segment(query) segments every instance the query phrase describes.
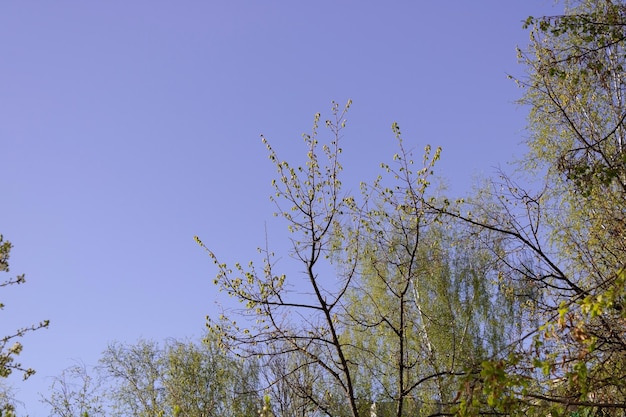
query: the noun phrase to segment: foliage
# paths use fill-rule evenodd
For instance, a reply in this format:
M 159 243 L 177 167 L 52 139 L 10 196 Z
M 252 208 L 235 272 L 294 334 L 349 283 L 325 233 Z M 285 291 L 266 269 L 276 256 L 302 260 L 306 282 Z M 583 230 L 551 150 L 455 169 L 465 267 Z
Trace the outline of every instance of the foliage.
M 254 363 L 245 363 L 224 353 L 210 337 L 199 343 L 171 340 L 161 345 L 153 341 L 141 340 L 134 344 L 113 343 L 103 352 L 100 365 L 88 370 L 83 364 L 70 367 L 54 379 L 48 395 L 41 400 L 50 407 L 49 415 L 62 417 L 133 416 L 168 416 L 205 417 L 231 415 L 254 415 L 262 402 L 257 392 L 258 370 Z
M 533 135 L 529 142 L 531 159 L 546 171 L 550 187 L 544 199 L 560 209 L 560 216 L 551 216 L 546 222 L 550 229 L 546 233 L 557 254 L 551 257 L 560 263 L 561 282 L 565 288 L 559 293 L 551 292 L 553 319 L 546 322 L 535 344 L 551 346 L 551 354 L 536 359 L 536 364 L 542 366 L 549 374 L 563 379 L 555 388 L 547 391 L 548 397 L 557 402 L 579 402 L 581 407 L 597 407 L 607 413 L 619 412 L 626 400 L 625 365 L 626 344 L 624 314 L 621 303 L 625 296 L 626 222 L 626 162 L 624 121 L 626 117 L 624 66 L 626 58 L 626 7 L 622 1 L 582 1 L 574 4 L 563 17 L 531 20 L 531 51 L 521 57 L 530 70 L 524 102 L 531 106 L 530 125 Z
M 187 342 L 171 341 L 162 347 L 152 341 L 141 341 L 134 345 L 111 344 L 101 359 L 100 371 L 109 383 L 108 394 L 112 401 L 113 415 L 206 417 L 228 415 L 250 415 L 259 407 L 259 398 L 256 392 L 258 371 L 252 362 L 246 363 L 224 354 L 210 337 L 199 344 Z
M 125 416 L 124 415 L 152 417 L 163 416 L 169 414 L 165 393 L 162 383 L 166 367 L 163 350 L 154 342 L 142 340 L 135 345 L 125 345 L 117 343 L 113 343 L 107 347 L 100 361 L 100 367 L 113 389 L 108 392 L 112 402 L 113 415 Z
M 415 169 L 412 152 L 405 150 L 398 125 L 392 125 L 399 149 L 391 164 L 381 165 L 387 175 L 378 177 L 371 185 L 363 184 L 360 198 L 341 191 L 340 139 L 349 105 L 342 111 L 333 103 L 331 120 L 325 123 L 330 133 L 328 142 L 318 142 L 319 114 L 315 115 L 313 133 L 304 137 L 308 159 L 303 167 L 294 167 L 280 159 L 264 137 L 264 141 L 279 175 L 273 182 L 278 213 L 294 236 L 292 256 L 305 269 L 302 277 L 278 273 L 273 254 L 267 247 L 261 251 L 264 255 L 262 272 L 251 263 L 247 268 L 238 263 L 232 269 L 196 237 L 218 268 L 215 284 L 246 307 L 242 310 L 225 312 L 218 320 L 209 319 L 209 327 L 224 346 L 245 358 L 259 357 L 274 411 L 282 416 L 298 415 L 359 416 L 369 414 L 375 401 L 378 415 L 404 416 L 419 413 L 451 413 L 460 400 L 461 377 L 471 374 L 489 354 L 499 356 L 510 327 L 492 319 L 497 316 L 514 321 L 517 312 L 500 288 L 491 268 L 492 253 L 473 244 L 460 228 L 453 229 L 431 205 L 444 199 L 432 199 L 426 194 L 441 150 L 426 146 L 421 167 Z M 243 322 L 233 319 L 232 314 L 240 315 Z
M 219 268 L 216 284 L 246 306 L 242 325 L 225 315 L 209 325 L 224 345 L 245 357 L 260 356 L 270 370 L 269 388 L 289 386 L 278 402 L 298 396 L 301 415 L 320 411 L 328 415 L 366 415 L 374 399 L 395 408 L 383 414 L 402 416 L 410 413 L 540 415 L 592 414 L 623 415 L 626 405 L 626 289 L 626 218 L 625 85 L 624 78 L 626 7 L 620 1 L 586 0 L 572 3 L 563 16 L 527 19 L 532 34 L 529 49 L 518 53 L 528 69 L 528 77 L 515 80 L 526 90 L 522 102 L 530 106 L 528 156 L 521 167 L 544 183 L 532 191 L 505 174 L 468 199 L 454 203 L 427 195 L 434 163 L 440 154 L 427 148 L 422 167 L 414 171 L 412 154 L 404 150 L 398 125 L 392 126 L 400 147 L 393 164 L 382 164 L 389 175 L 364 186 L 361 198 L 341 192 L 339 132 L 344 128 L 343 113 L 333 106 L 334 120 L 326 122 L 332 139 L 318 151 L 317 127 L 321 115 L 316 115 L 313 133 L 304 137 L 308 152 L 306 166 L 294 168 L 280 160 L 264 138 L 279 175 L 275 182 L 278 211 L 294 234 L 293 254 L 306 271 L 303 281 L 277 273 L 273 254 L 266 248 L 263 272 L 236 264 L 232 270 L 203 245 Z M 290 288 L 314 294 L 304 302 Z
M 483 362 L 480 373 L 470 382 L 481 389 L 466 398 L 462 410 L 465 414 L 480 414 L 488 405 L 500 412 L 517 415 L 567 415 L 575 411 L 579 415 L 623 415 L 626 401 L 626 332 L 624 311 L 626 242 L 625 238 L 626 162 L 624 143 L 626 110 L 624 77 L 626 8 L 622 2 L 585 0 L 571 3 L 565 15 L 528 19 L 525 24 L 532 30 L 529 50 L 519 52 L 520 59 L 529 71 L 527 77 L 515 80 L 526 90 L 522 102 L 530 107 L 529 124 L 529 153 L 521 168 L 543 180 L 544 185 L 534 192 L 525 189 L 505 175 L 500 183 L 495 182 L 463 210 L 443 210 L 473 227 L 489 240 L 499 238 L 499 248 L 494 248 L 503 280 L 526 308 L 524 327 L 528 333 L 505 360 L 495 359 Z
M 50 322 L 46 320 L 31 326 L 18 329 L 11 334 L 5 336 L 0 339 L 0 378 L 6 378 L 14 371 L 20 371 L 25 379 L 34 374 L 35 371 L 31 368 L 25 368 L 15 360 L 23 350 L 23 346 L 19 339 L 29 332 L 48 327 Z M 8 262 L 12 245 L 10 242 L 4 240 L 0 234 L 0 272 L 9 272 L 9 264 Z M 0 287 L 6 287 L 26 283 L 24 273 L 13 278 L 10 278 L 0 283 Z M 4 308 L 4 304 L 0 302 L 0 309 Z
M 202 417 L 232 415 L 252 415 L 259 405 L 259 397 L 257 393 L 258 369 L 253 361 L 246 362 L 226 356 L 211 339 L 207 339 L 200 344 L 177 342 L 170 343 L 166 349 L 167 368 L 163 382 L 168 404 L 174 415 L 193 417 Z
M 433 201 L 445 202 L 444 198 L 432 198 L 427 194 L 435 163 L 439 158 L 441 148 L 431 154 L 431 146 L 426 146 L 421 167 L 415 170 L 412 153 L 405 150 L 398 125 L 393 124 L 399 151 L 393 158 L 393 164 L 381 164 L 387 176 L 380 176 L 370 185 L 362 185 L 363 204 L 352 209 L 356 220 L 361 226 L 359 252 L 354 254 L 358 261 L 358 277 L 351 288 L 344 335 L 351 345 L 350 358 L 355 365 L 360 397 L 376 400 L 379 415 L 406 415 L 440 413 L 450 413 L 459 397 L 460 378 L 478 365 L 488 354 L 497 354 L 503 347 L 510 327 L 501 323 L 514 322 L 516 313 L 510 309 L 510 300 L 499 289 L 491 270 L 492 255 L 474 242 L 459 225 L 444 223 L 440 212 L 431 208 Z
M 303 136 L 307 152 L 306 165 L 293 168 L 288 162 L 280 160 L 266 139 L 262 138 L 278 171 L 278 179 L 273 182 L 278 213 L 286 221 L 293 236 L 293 257 L 302 263 L 305 271 L 303 279 L 287 282 L 286 274 L 275 274 L 273 255 L 266 247 L 262 271 L 257 270 L 251 262 L 248 269 L 238 263 L 232 268 L 219 261 L 217 256 L 196 237 L 196 241 L 206 249 L 219 271 L 215 282 L 224 291 L 245 305 L 244 315 L 245 327 L 240 327 L 235 320 L 225 315 L 216 320 L 210 320 L 209 327 L 223 345 L 244 357 L 261 357 L 271 363 L 274 357 L 285 357 L 286 374 L 312 375 L 311 386 L 294 385 L 294 394 L 302 397 L 317 410 L 327 414 L 340 413 L 357 417 L 358 411 L 353 378 L 346 354 L 346 345 L 340 340 L 341 324 L 338 319 L 346 292 L 354 276 L 355 268 L 349 264 L 337 274 L 328 273 L 329 260 L 337 250 L 333 231 L 339 229 L 349 207 L 347 199 L 342 195 L 339 175 L 342 169 L 338 158 L 341 152 L 339 141 L 345 122 L 344 116 L 349 104 L 341 112 L 337 104 L 333 105 L 333 119 L 324 123 L 331 133 L 330 143 L 319 145 L 318 130 L 321 114 L 315 116 L 312 134 Z M 297 286 L 299 295 L 290 289 L 288 285 Z M 312 294 L 303 297 L 302 293 Z
M 0 384 L 0 417 L 15 417 L 15 411 L 19 403 L 16 399 L 16 395 L 12 387 Z
M 21 363 L 17 362 L 17 358 L 23 350 L 23 346 L 20 340 L 23 336 L 30 332 L 43 328 L 49 327 L 49 320 L 45 320 L 39 323 L 26 327 L 20 328 L 11 333 L 0 338 L 0 378 L 7 378 L 15 371 L 21 372 L 24 381 L 35 373 L 35 369 L 23 367 Z M 14 394 L 10 387 L 2 386 L 0 392 L 0 416 L 5 416 L 10 417 L 14 416 L 16 405 Z M 12 245 L 9 241 L 5 241 L 0 234 L 0 272 L 9 272 L 9 258 Z M 26 283 L 24 273 L 13 278 L 10 278 L 0 282 L 0 288 L 23 284 Z M 4 304 L 0 301 L 0 309 L 4 309 Z
M 343 109 L 333 102 L 331 117 L 320 132 L 321 114 L 315 115 L 312 133 L 303 135 L 307 161 L 299 167 L 281 159 L 267 139 L 261 138 L 277 171 L 272 200 L 291 233 L 291 258 L 303 274 L 293 274 L 265 244 L 261 264 L 226 264 L 196 236 L 218 269 L 215 284 L 244 307 L 208 319 L 209 335 L 203 345 L 171 341 L 163 347 L 145 340 L 136 345 L 113 344 L 105 351 L 99 371 L 107 380 L 112 415 L 165 416 L 257 415 L 262 416 L 406 416 L 410 415 L 617 416 L 626 413 L 626 223 L 625 80 L 626 6 L 618 0 L 584 0 L 570 3 L 564 15 L 526 19 L 531 32 L 530 48 L 518 53 L 529 74 L 516 80 L 525 90 L 521 102 L 529 106 L 529 153 L 520 167 L 541 184 L 533 190 L 502 173 L 470 198 L 453 202 L 431 190 L 432 175 L 441 151 L 427 146 L 420 164 L 415 165 L 412 151 L 406 150 L 398 125 L 391 126 L 399 148 L 391 163 L 382 163 L 384 174 L 362 188 L 359 196 L 342 189 L 341 142 L 350 101 Z M 77 372 L 83 388 L 73 392 L 63 378 L 48 404 L 61 404 L 72 413 L 100 414 L 99 395 L 87 389 L 92 380 Z M 20 346 L 4 364 L 21 370 L 13 361 Z

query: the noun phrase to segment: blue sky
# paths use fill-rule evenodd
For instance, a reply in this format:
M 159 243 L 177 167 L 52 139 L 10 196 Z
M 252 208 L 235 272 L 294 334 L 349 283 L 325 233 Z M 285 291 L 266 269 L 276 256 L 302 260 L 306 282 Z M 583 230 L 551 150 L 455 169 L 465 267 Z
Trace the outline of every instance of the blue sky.
M 406 143 L 420 154 L 425 143 L 444 147 L 438 170 L 454 195 L 469 192 L 474 177 L 490 175 L 521 154 L 526 110 L 513 104 L 522 92 L 505 75 L 523 75 L 524 69 L 516 63 L 515 46 L 525 44 L 529 34 L 520 26 L 528 15 L 558 14 L 551 0 L 416 1 L 289 1 L 121 1 L 83 2 L 63 0 L 51 2 L 2 1 L 0 12 L 0 232 L 15 245 L 11 259 L 11 274 L 26 273 L 27 285 L 2 291 L 2 335 L 18 326 L 50 318 L 51 328 L 26 336 L 21 361 L 39 372 L 27 382 L 10 379 L 31 417 L 45 415 L 36 392 L 45 392 L 53 376 L 77 360 L 94 365 L 109 341 L 135 342 L 139 338 L 198 337 L 203 333 L 206 314 L 216 314 L 221 297 L 211 283 L 216 270 L 192 238 L 196 234 L 226 260 L 249 261 L 264 242 L 266 221 L 271 245 L 278 252 L 286 248 L 282 226 L 272 219 L 273 205 L 268 201 L 274 170 L 258 137 L 263 133 L 284 159 L 301 158 L 301 133 L 309 131 L 316 111 L 328 116 L 331 101 L 353 100 L 344 139 L 344 165 L 347 185 L 376 177 L 379 163 L 396 153 L 391 124 L 398 121 Z

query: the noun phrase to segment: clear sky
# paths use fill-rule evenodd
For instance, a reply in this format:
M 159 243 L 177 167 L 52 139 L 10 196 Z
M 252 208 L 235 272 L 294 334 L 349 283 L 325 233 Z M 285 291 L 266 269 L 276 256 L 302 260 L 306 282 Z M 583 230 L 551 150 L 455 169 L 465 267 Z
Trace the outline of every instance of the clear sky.
M 258 136 L 264 134 L 284 159 L 302 155 L 301 133 L 309 131 L 316 111 L 328 116 L 331 101 L 353 100 L 344 139 L 344 164 L 347 184 L 376 177 L 379 163 L 390 160 L 396 149 L 390 125 L 398 121 L 406 143 L 420 154 L 425 143 L 444 147 L 438 170 L 454 194 L 469 192 L 474 176 L 489 175 L 521 154 L 526 110 L 513 104 L 521 93 L 506 74 L 523 75 L 524 69 L 517 64 L 515 47 L 528 41 L 521 22 L 529 15 L 558 14 L 553 0 L 347 1 L 119 1 L 4 1 L 0 4 L 0 232 L 15 245 L 11 259 L 11 274 L 26 273 L 27 284 L 1 292 L 0 298 L 8 306 L 1 313 L 1 336 L 19 326 L 50 318 L 51 328 L 26 336 L 21 362 L 38 370 L 28 382 L 10 378 L 31 417 L 45 416 L 36 392 L 45 392 L 53 377 L 78 359 L 92 366 L 110 341 L 198 337 L 203 333 L 206 314 L 215 314 L 220 297 L 212 283 L 216 270 L 192 238 L 197 234 L 226 260 L 250 260 L 264 240 L 266 221 L 271 245 L 278 253 L 286 247 L 282 226 L 272 219 L 273 207 L 268 199 L 274 172 Z

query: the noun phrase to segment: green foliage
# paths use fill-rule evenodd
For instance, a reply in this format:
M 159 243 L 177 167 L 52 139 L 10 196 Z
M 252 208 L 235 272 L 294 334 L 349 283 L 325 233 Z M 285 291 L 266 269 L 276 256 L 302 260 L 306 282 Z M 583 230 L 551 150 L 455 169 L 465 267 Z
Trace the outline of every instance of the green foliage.
M 513 415 L 623 415 L 626 401 L 625 318 L 622 303 L 626 295 L 624 273 L 626 254 L 625 226 L 626 176 L 625 150 L 626 84 L 624 77 L 626 8 L 623 2 L 586 0 L 572 3 L 563 16 L 529 18 L 525 24 L 531 31 L 530 47 L 518 55 L 528 70 L 528 77 L 516 81 L 526 90 L 522 102 L 530 107 L 529 124 L 529 153 L 522 165 L 526 172 L 543 179 L 545 185 L 535 192 L 525 191 L 506 176 L 502 184 L 492 183 L 487 201 L 469 201 L 471 216 L 458 211 L 451 215 L 477 227 L 483 236 L 499 237 L 500 250 L 494 249 L 503 280 L 521 302 L 526 319 L 522 326 L 528 333 L 505 361 L 483 361 L 482 370 L 472 380 L 476 388 L 461 408 L 467 414 L 479 414 L 489 407 Z
M 431 197 L 431 177 L 441 151 L 426 147 L 422 164 L 416 169 L 412 153 L 405 151 L 398 124 L 391 126 L 399 146 L 392 162 L 381 164 L 386 175 L 362 186 L 361 196 L 341 192 L 339 132 L 345 127 L 344 114 L 333 104 L 334 120 L 326 123 L 332 136 L 325 146 L 318 142 L 319 113 L 315 117 L 312 135 L 304 135 L 308 160 L 299 168 L 279 159 L 274 149 L 264 140 L 279 177 L 273 182 L 278 213 L 293 234 L 293 256 L 306 270 L 302 281 L 277 272 L 275 257 L 266 246 L 262 271 L 236 264 L 231 269 L 197 239 L 219 268 L 215 284 L 246 306 L 240 324 L 226 314 L 208 324 L 221 343 L 242 356 L 261 356 L 277 401 L 271 404 L 279 415 L 322 413 L 329 415 L 366 415 L 374 404 L 379 415 L 443 414 L 478 415 L 623 415 L 626 408 L 626 289 L 626 127 L 626 76 L 626 6 L 620 1 L 586 0 L 571 2 L 564 15 L 525 20 L 531 34 L 530 47 L 518 54 L 529 75 L 516 81 L 525 89 L 522 103 L 530 107 L 528 153 L 520 168 L 542 184 L 530 191 L 505 174 L 478 191 L 474 197 L 452 203 L 444 197 Z M 294 296 L 293 287 L 312 295 L 304 301 Z
M 348 267 L 336 274 L 328 272 L 329 262 L 337 252 L 336 231 L 340 230 L 351 200 L 342 193 L 340 175 L 342 168 L 339 162 L 341 133 L 346 124 L 344 117 L 351 103 L 342 108 L 333 102 L 332 118 L 324 124 L 330 137 L 329 141 L 321 142 L 319 136 L 320 114 L 315 115 L 312 132 L 303 136 L 307 159 L 304 165 L 296 167 L 281 159 L 266 139 L 261 138 L 278 173 L 277 179 L 272 182 L 275 192 L 272 198 L 277 207 L 276 215 L 282 217 L 293 236 L 292 258 L 300 262 L 305 272 L 301 280 L 293 279 L 289 281 L 286 274 L 275 272 L 273 254 L 267 247 L 260 252 L 264 254 L 263 267 L 259 271 L 252 262 L 245 268 L 239 262 L 232 267 L 219 261 L 216 255 L 196 237 L 196 241 L 205 249 L 218 268 L 215 284 L 246 307 L 242 314 L 244 326 L 225 314 L 216 319 L 209 319 L 208 327 L 221 344 L 244 358 L 259 357 L 264 359 L 263 367 L 279 374 L 267 376 L 271 387 L 296 372 L 307 377 L 303 380 L 290 380 L 293 395 L 306 401 L 303 407 L 312 407 L 327 414 L 340 412 L 357 417 L 358 410 L 351 372 L 346 355 L 346 347 L 340 339 L 341 324 L 338 319 L 346 292 L 354 276 L 354 268 Z M 273 357 L 281 360 L 277 369 Z M 308 293 L 311 297 L 302 297 L 302 292 Z
M 189 417 L 205 417 L 229 415 L 252 415 L 257 409 L 259 402 L 256 392 L 258 379 L 258 370 L 252 361 L 245 362 L 228 356 L 218 347 L 214 339 L 208 337 L 201 343 L 171 341 L 162 347 L 151 341 L 141 341 L 134 345 L 113 344 L 104 352 L 99 370 L 109 383 L 108 396 L 111 400 L 112 415 L 155 416 L 179 415 Z
M 7 417 L 15 417 L 15 412 L 17 405 L 17 403 L 14 390 L 9 386 L 5 386 L 4 384 L 0 384 L 0 417 L 4 416 Z
M 166 368 L 166 363 L 163 350 L 154 342 L 141 340 L 135 345 L 126 345 L 115 343 L 108 346 L 100 361 L 101 368 L 109 383 L 116 388 L 110 391 L 109 395 L 113 404 L 113 414 L 118 416 L 131 415 L 141 417 L 164 416 L 169 412 L 164 391 L 161 387 Z
M 69 367 L 59 376 L 54 378 L 49 394 L 41 400 L 50 407 L 49 415 L 62 417 L 85 416 L 165 416 L 206 417 L 230 415 L 239 416 L 255 416 L 261 400 L 257 392 L 259 371 L 254 361 L 244 362 L 227 354 L 218 347 L 214 339 L 208 337 L 199 343 L 177 341 L 173 340 L 161 345 L 151 341 L 142 340 L 133 345 L 113 343 L 105 350 L 98 366 L 90 370 L 83 365 Z
M 513 321 L 508 299 L 499 291 L 491 266 L 493 256 L 474 242 L 461 225 L 449 223 L 433 206 L 446 199 L 429 197 L 430 179 L 441 149 L 431 153 L 431 147 L 426 145 L 420 168 L 415 168 L 413 155 L 404 149 L 399 127 L 395 122 L 392 127 L 397 139 L 399 152 L 394 155 L 392 164 L 381 164 L 386 176 L 381 176 L 371 185 L 362 185 L 363 203 L 353 206 L 354 223 L 360 226 L 359 240 L 358 251 L 350 255 L 358 259 L 358 278 L 349 290 L 350 300 L 344 319 L 344 337 L 351 347 L 348 357 L 355 366 L 360 397 L 376 399 L 380 414 L 383 405 L 393 405 L 393 415 L 406 415 L 451 412 L 458 399 L 462 377 L 485 358 L 503 348 L 508 328 L 503 322 Z
M 559 300 L 558 318 L 552 327 L 549 323 L 546 328 L 558 328 L 561 335 L 551 334 L 551 343 L 565 359 L 552 363 L 550 373 L 565 377 L 567 390 L 584 402 L 591 395 L 602 396 L 605 402 L 624 402 L 626 398 L 620 393 L 626 386 L 612 382 L 606 387 L 607 376 L 626 375 L 623 365 L 624 349 L 624 316 L 619 306 L 624 296 L 624 261 L 626 254 L 624 201 L 626 197 L 626 163 L 624 119 L 626 115 L 626 103 L 623 98 L 626 87 L 624 79 L 626 8 L 622 2 L 581 1 L 563 17 L 536 19 L 530 22 L 532 29 L 531 56 L 524 56 L 524 61 L 531 69 L 524 101 L 531 106 L 531 128 L 534 134 L 530 142 L 531 156 L 537 163 L 547 167 L 548 178 L 553 185 L 552 192 L 547 195 L 560 208 L 560 215 L 550 219 L 552 242 L 561 255 L 558 261 L 567 267 L 562 270 L 568 278 L 572 294 Z
M 260 251 L 265 256 L 262 270 L 236 262 L 232 268 L 218 260 L 217 255 L 196 238 L 219 269 L 214 283 L 246 308 L 234 312 L 238 319 L 232 319 L 230 310 L 207 324 L 221 345 L 244 358 L 258 357 L 272 402 L 272 413 L 283 416 L 298 415 L 363 416 L 375 407 L 379 416 L 451 413 L 465 398 L 459 390 L 467 377 L 487 358 L 498 357 L 510 339 L 507 332 L 515 326 L 501 323 L 517 320 L 518 310 L 512 307 L 515 300 L 504 293 L 492 268 L 494 255 L 471 239 L 472 229 L 451 223 L 435 205 L 453 206 L 448 200 L 429 196 L 435 165 L 442 151 L 426 146 L 418 167 L 411 152 L 405 149 L 398 123 L 391 125 L 399 147 L 390 164 L 381 164 L 384 173 L 371 184 L 362 184 L 360 197 L 341 191 L 340 137 L 345 125 L 344 113 L 333 103 L 333 120 L 326 122 L 331 139 L 324 143 L 317 138 L 321 115 L 316 113 L 312 134 L 303 136 L 308 160 L 299 168 L 279 158 L 267 140 L 263 139 L 279 177 L 272 182 L 276 192 L 272 198 L 293 237 L 293 258 L 305 268 L 301 279 L 277 272 L 273 253 L 267 247 Z
M 263 404 L 261 408 L 258 412 L 258 416 L 261 417 L 274 417 L 274 413 L 272 411 L 271 400 L 269 395 L 265 395 L 263 398 Z
M 20 328 L 11 333 L 0 338 L 0 378 L 7 378 L 15 371 L 20 372 L 24 380 L 35 374 L 35 370 L 31 368 L 25 368 L 17 360 L 23 349 L 21 338 L 30 332 L 49 326 L 49 321 L 45 320 L 37 324 Z M 10 388 L 2 386 L 0 392 L 0 416 L 14 417 L 16 403 L 13 392 Z M 10 242 L 4 240 L 2 235 L 0 235 L 0 272 L 9 272 L 9 259 L 12 246 Z M 0 288 L 23 284 L 26 283 L 24 273 L 13 278 L 9 278 L 0 282 Z M 0 309 L 4 308 L 4 303 L 0 302 Z
M 195 417 L 231 415 L 251 415 L 258 406 L 259 399 L 256 392 L 258 383 L 258 369 L 254 361 L 244 361 L 226 356 L 213 339 L 207 338 L 200 344 L 178 342 L 169 344 L 166 349 L 167 368 L 162 382 L 167 396 L 167 402 L 174 413 L 182 416 Z
M 22 372 L 23 378 L 26 379 L 36 372 L 31 368 L 25 368 L 15 360 L 23 350 L 23 346 L 19 339 L 29 332 L 48 327 L 50 322 L 46 320 L 34 325 L 18 329 L 13 333 L 0 338 L 0 378 L 6 378 L 14 371 Z M 8 262 L 12 246 L 10 242 L 4 240 L 0 234 L 0 272 L 9 272 L 9 264 Z M 25 283 L 25 277 L 23 274 L 0 283 L 0 288 L 15 285 L 19 285 Z M 0 303 L 0 309 L 4 307 L 4 303 Z

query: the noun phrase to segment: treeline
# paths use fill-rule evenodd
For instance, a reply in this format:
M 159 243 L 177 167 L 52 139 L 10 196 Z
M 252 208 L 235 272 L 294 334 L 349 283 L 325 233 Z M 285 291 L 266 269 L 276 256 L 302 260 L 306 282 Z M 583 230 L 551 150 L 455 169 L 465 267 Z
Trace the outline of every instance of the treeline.
M 48 407 L 50 416 L 68 417 L 141 416 L 149 417 L 168 416 L 257 416 L 264 398 L 259 397 L 259 368 L 255 361 L 245 361 L 228 355 L 209 339 L 202 341 L 168 341 L 160 344 L 153 341 L 142 340 L 134 344 L 112 343 L 103 353 L 98 365 L 93 367 L 78 364 L 64 370 L 62 374 L 54 379 L 49 391 L 40 398 Z
M 518 55 L 528 74 L 515 80 L 524 91 L 521 102 L 529 107 L 528 154 L 518 162 L 518 175 L 500 174 L 467 199 L 450 200 L 429 185 L 441 150 L 426 146 L 424 155 L 414 155 L 406 146 L 397 123 L 392 126 L 398 149 L 375 182 L 362 184 L 360 195 L 342 189 L 341 143 L 345 132 L 347 107 L 334 104 L 328 121 L 316 115 L 311 133 L 303 136 L 307 161 L 299 167 L 281 159 L 267 139 L 263 139 L 278 175 L 274 183 L 277 212 L 292 233 L 291 266 L 266 247 L 259 267 L 252 263 L 225 263 L 197 238 L 219 269 L 215 284 L 246 307 L 209 320 L 210 329 L 223 347 L 244 357 L 256 358 L 271 372 L 267 389 L 286 383 L 291 408 L 276 415 L 380 416 L 483 415 L 556 416 L 560 415 L 626 415 L 626 128 L 626 5 L 621 1 L 587 0 L 568 3 L 566 15 L 526 19 L 531 34 L 529 47 Z M 272 405 L 282 405 L 281 395 L 273 394 Z
M 201 416 L 443 416 L 447 415 L 568 416 L 622 416 L 626 414 L 626 141 L 626 6 L 622 1 L 586 0 L 568 3 L 566 15 L 526 19 L 531 44 L 518 55 L 528 74 L 515 80 L 524 91 L 521 102 L 529 108 L 528 153 L 518 162 L 518 175 L 503 174 L 487 182 L 469 198 L 449 199 L 430 185 L 442 150 L 426 146 L 422 155 L 414 155 L 395 122 L 396 154 L 381 166 L 381 175 L 354 195 L 342 187 L 342 147 L 350 101 L 344 108 L 334 103 L 328 121 L 316 114 L 311 133 L 302 136 L 306 161 L 301 167 L 284 161 L 266 138 L 262 138 L 277 172 L 272 199 L 291 234 L 289 254 L 273 254 L 269 243 L 262 248 L 259 262 L 226 263 L 197 236 L 196 240 L 216 265 L 215 284 L 241 306 L 208 319 L 209 334 L 203 343 L 112 345 L 103 355 L 96 380 L 104 382 L 105 396 L 80 366 L 59 378 L 46 400 L 56 415 Z M 67 389 L 66 375 L 83 381 L 84 390 Z

